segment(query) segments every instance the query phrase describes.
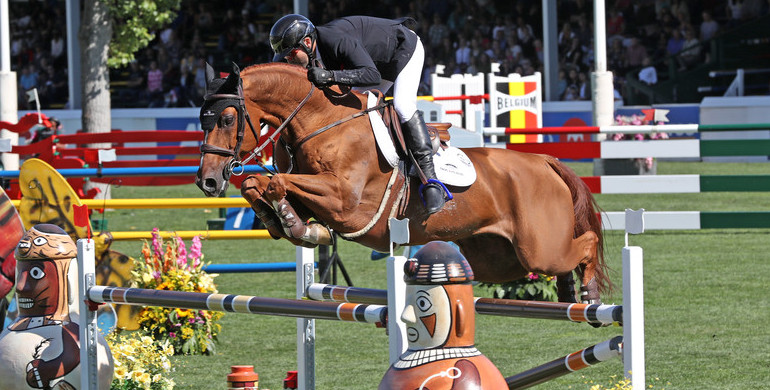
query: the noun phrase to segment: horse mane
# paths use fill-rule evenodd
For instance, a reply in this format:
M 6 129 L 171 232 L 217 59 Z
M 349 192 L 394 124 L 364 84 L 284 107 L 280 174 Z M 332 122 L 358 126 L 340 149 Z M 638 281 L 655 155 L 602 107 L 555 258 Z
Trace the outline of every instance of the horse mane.
M 288 90 L 295 88 L 304 89 L 306 85 L 310 83 L 307 79 L 307 69 L 299 65 L 291 64 L 283 62 L 273 62 L 251 65 L 245 68 L 241 72 L 241 78 L 246 77 L 255 72 L 260 72 L 261 77 L 278 77 L 281 83 L 275 85 L 281 85 L 281 90 Z M 338 87 L 334 87 L 335 91 L 330 93 L 329 90 L 324 90 L 324 93 L 332 104 L 337 105 L 341 104 L 346 105 L 352 102 L 365 102 L 364 94 L 354 90 L 349 91 L 351 96 L 344 97 L 344 95 L 334 96 L 340 93 Z M 295 81 L 301 83 L 301 85 L 294 85 Z

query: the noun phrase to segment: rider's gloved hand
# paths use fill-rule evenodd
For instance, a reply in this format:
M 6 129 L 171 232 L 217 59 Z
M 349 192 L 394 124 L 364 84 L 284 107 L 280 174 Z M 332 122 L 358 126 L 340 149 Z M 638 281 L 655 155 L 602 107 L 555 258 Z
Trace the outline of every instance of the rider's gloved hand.
M 312 82 L 315 85 L 320 88 L 326 87 L 334 83 L 334 75 L 331 71 L 318 67 L 313 67 L 308 70 L 308 80 Z

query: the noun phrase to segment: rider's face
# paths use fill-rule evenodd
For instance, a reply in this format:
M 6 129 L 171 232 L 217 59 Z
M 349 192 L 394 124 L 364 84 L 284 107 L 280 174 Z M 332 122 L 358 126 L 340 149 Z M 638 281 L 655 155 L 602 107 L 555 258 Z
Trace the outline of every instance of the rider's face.
M 299 65 L 306 67 L 309 61 L 308 56 L 301 48 L 296 48 L 290 52 L 285 58 L 288 63 Z
M 308 54 L 302 48 L 298 47 L 291 51 L 288 55 L 284 57 L 288 63 L 299 65 L 305 67 L 307 67 L 309 60 Z M 300 44 L 306 47 L 310 47 L 312 43 L 311 37 L 305 37 Z M 315 49 L 313 46 L 313 50 Z

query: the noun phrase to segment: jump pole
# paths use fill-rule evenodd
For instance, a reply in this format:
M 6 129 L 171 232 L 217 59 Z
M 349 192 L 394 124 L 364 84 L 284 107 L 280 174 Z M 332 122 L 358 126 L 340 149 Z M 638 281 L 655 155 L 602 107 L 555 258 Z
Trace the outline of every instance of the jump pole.
M 474 299 L 476 314 L 539 319 L 564 320 L 609 325 L 623 320 L 623 306 L 615 305 L 571 303 L 482 298 Z M 308 288 L 308 298 L 321 301 L 349 302 L 387 305 L 389 290 L 383 290 L 330 285 L 317 283 Z
M 510 389 L 524 389 L 593 365 L 597 363 L 609 360 L 618 357 L 622 356 L 622 350 L 623 336 L 617 336 L 611 339 L 565 356 L 523 372 L 506 378 L 506 382 Z

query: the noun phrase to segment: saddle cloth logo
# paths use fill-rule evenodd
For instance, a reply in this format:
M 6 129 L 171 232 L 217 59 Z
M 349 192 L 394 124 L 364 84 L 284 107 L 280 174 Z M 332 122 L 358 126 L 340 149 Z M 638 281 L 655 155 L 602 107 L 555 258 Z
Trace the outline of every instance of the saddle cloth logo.
M 451 146 L 444 150 L 441 147 L 433 157 L 434 166 L 437 177 L 443 184 L 459 187 L 466 187 L 475 182 L 477 175 L 472 162 L 462 150 Z M 399 158 L 392 140 L 384 123 L 380 115 L 375 110 L 368 113 L 377 145 L 380 151 L 391 167 L 396 167 L 398 163 Z M 377 97 L 373 94 L 367 91 L 368 101 L 368 107 L 374 107 L 377 103 Z

